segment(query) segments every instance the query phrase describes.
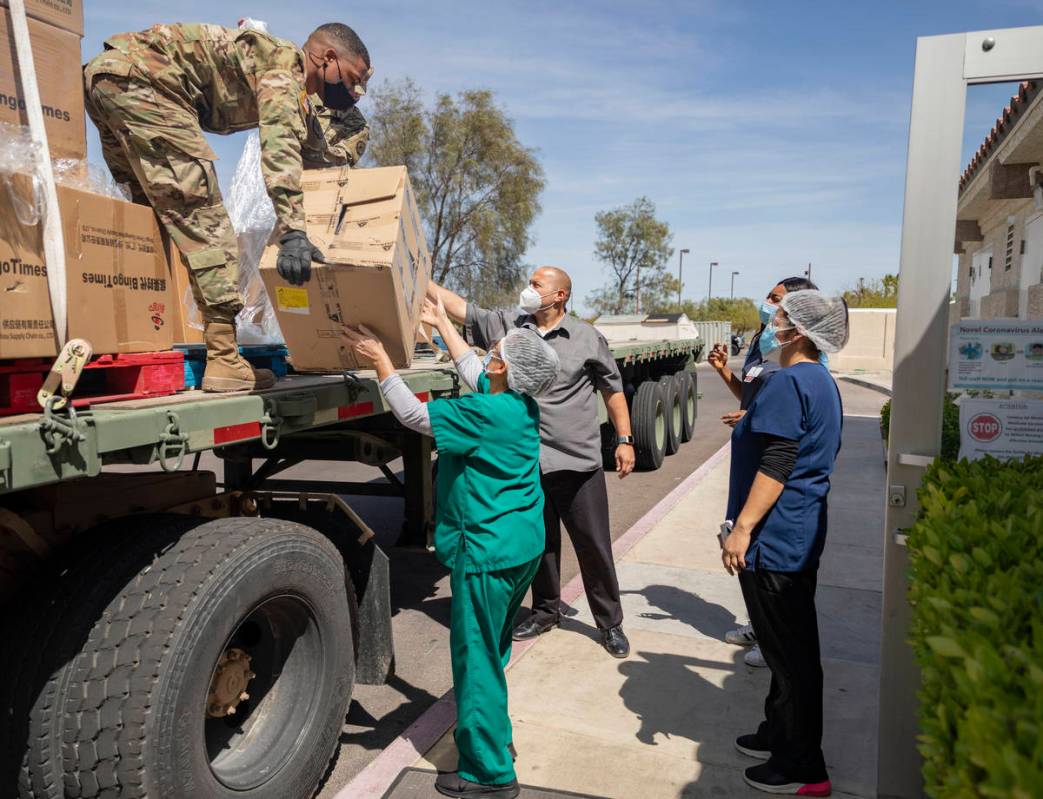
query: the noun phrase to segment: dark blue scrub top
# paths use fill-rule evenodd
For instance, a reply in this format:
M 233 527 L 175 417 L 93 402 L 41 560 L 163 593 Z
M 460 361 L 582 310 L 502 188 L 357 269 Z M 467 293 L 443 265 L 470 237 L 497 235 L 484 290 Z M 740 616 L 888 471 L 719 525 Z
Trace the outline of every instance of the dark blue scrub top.
M 761 355 L 760 346 L 760 337 L 763 329 L 753 337 L 742 370 L 742 380 L 740 406 L 740 410 L 747 410 L 770 375 L 781 368 L 778 362 L 765 360 Z
M 727 519 L 735 520 L 744 506 L 759 466 L 763 447 L 762 435 L 773 435 L 799 442 L 795 466 L 777 502 L 753 532 L 746 558 L 747 569 L 793 572 L 817 568 L 827 532 L 827 496 L 836 457 L 840 447 L 843 413 L 839 391 L 827 369 L 818 363 L 802 362 L 776 372 L 765 382 L 745 415 L 733 430 Z

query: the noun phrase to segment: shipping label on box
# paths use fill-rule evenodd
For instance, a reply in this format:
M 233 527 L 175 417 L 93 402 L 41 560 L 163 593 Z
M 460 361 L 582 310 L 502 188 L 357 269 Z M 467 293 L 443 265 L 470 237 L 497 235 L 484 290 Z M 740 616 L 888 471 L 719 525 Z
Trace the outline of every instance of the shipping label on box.
M 86 132 L 84 94 L 79 35 L 29 18 L 28 23 L 49 149 L 53 157 L 82 159 L 86 157 Z M 9 9 L 0 8 L 0 121 L 15 125 L 28 125 L 26 106 L 17 64 Z
M 408 367 L 412 360 L 419 314 L 430 273 L 430 259 L 414 198 L 404 166 L 373 169 L 334 169 L 307 171 L 304 178 L 306 223 L 309 237 L 326 255 L 327 264 L 313 264 L 311 281 L 300 287 L 289 286 L 275 271 L 278 247 L 269 247 L 261 261 L 261 272 L 296 369 L 303 371 L 334 371 L 372 367 L 370 363 L 361 363 L 340 338 L 341 325 L 365 326 L 381 339 L 396 367 Z
M 82 37 L 84 33 L 84 13 L 82 0 L 25 0 L 26 15 L 32 19 L 41 21 Z M 9 0 L 0 0 L 0 7 L 9 7 Z

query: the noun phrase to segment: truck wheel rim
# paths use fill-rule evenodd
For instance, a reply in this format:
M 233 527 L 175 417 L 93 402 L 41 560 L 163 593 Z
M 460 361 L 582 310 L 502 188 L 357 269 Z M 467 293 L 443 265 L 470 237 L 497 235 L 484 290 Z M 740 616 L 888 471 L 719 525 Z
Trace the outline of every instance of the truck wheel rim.
M 673 416 L 674 430 L 678 432 L 681 430 L 683 422 L 681 398 L 676 398 L 672 406 L 673 411 L 672 416 Z
M 297 755 L 303 736 L 317 710 L 318 687 L 323 681 L 323 643 L 312 609 L 302 598 L 294 595 L 283 595 L 265 599 L 246 616 L 226 642 L 212 672 L 204 719 L 205 745 L 211 771 L 218 780 L 230 789 L 244 791 L 253 789 L 272 779 L 282 767 Z
M 666 439 L 666 418 L 662 402 L 657 405 L 655 428 L 657 449 L 661 449 L 665 447 Z

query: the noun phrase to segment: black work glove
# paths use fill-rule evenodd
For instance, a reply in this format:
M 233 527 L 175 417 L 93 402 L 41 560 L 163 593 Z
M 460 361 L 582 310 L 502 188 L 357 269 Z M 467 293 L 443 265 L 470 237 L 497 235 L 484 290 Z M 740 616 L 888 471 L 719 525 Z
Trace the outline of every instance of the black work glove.
M 280 248 L 277 259 L 277 273 L 292 285 L 302 285 L 311 279 L 311 262 L 325 263 L 325 258 L 321 251 L 311 243 L 304 232 L 297 230 L 290 230 L 279 239 Z

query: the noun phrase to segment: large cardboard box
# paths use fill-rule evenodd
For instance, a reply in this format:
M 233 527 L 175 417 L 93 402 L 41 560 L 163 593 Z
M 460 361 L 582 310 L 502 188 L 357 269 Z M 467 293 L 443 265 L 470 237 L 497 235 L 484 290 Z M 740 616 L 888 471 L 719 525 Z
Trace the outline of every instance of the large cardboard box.
M 321 372 L 371 368 L 371 363 L 359 361 L 340 339 L 341 324 L 365 325 L 382 340 L 396 368 L 411 365 L 421 308 L 431 270 L 430 258 L 414 195 L 405 166 L 370 169 L 338 168 L 306 171 L 303 182 L 307 232 L 311 241 L 323 252 L 328 263 L 312 265 L 312 279 L 302 287 L 290 286 L 276 271 L 278 246 L 268 247 L 261 260 L 261 274 L 270 297 L 296 370 Z
M 174 339 L 170 317 L 174 299 L 158 224 L 150 208 L 60 186 L 58 192 L 66 258 L 69 338 L 87 338 L 97 354 L 159 351 L 170 349 Z M 0 358 L 49 357 L 57 355 L 40 224 L 26 227 L 17 220 L 8 191 L 0 191 Z M 23 197 L 30 191 L 28 181 L 16 175 L 14 187 Z
M 30 18 L 28 24 L 50 153 L 54 158 L 86 158 L 85 107 L 79 35 Z M 17 125 L 28 125 L 22 86 L 18 73 L 9 9 L 0 7 L 0 121 Z
M 84 16 L 82 0 L 25 0 L 25 5 L 27 17 L 47 23 L 82 37 L 84 33 Z M 9 0 L 0 0 L 0 7 L 9 7 Z

